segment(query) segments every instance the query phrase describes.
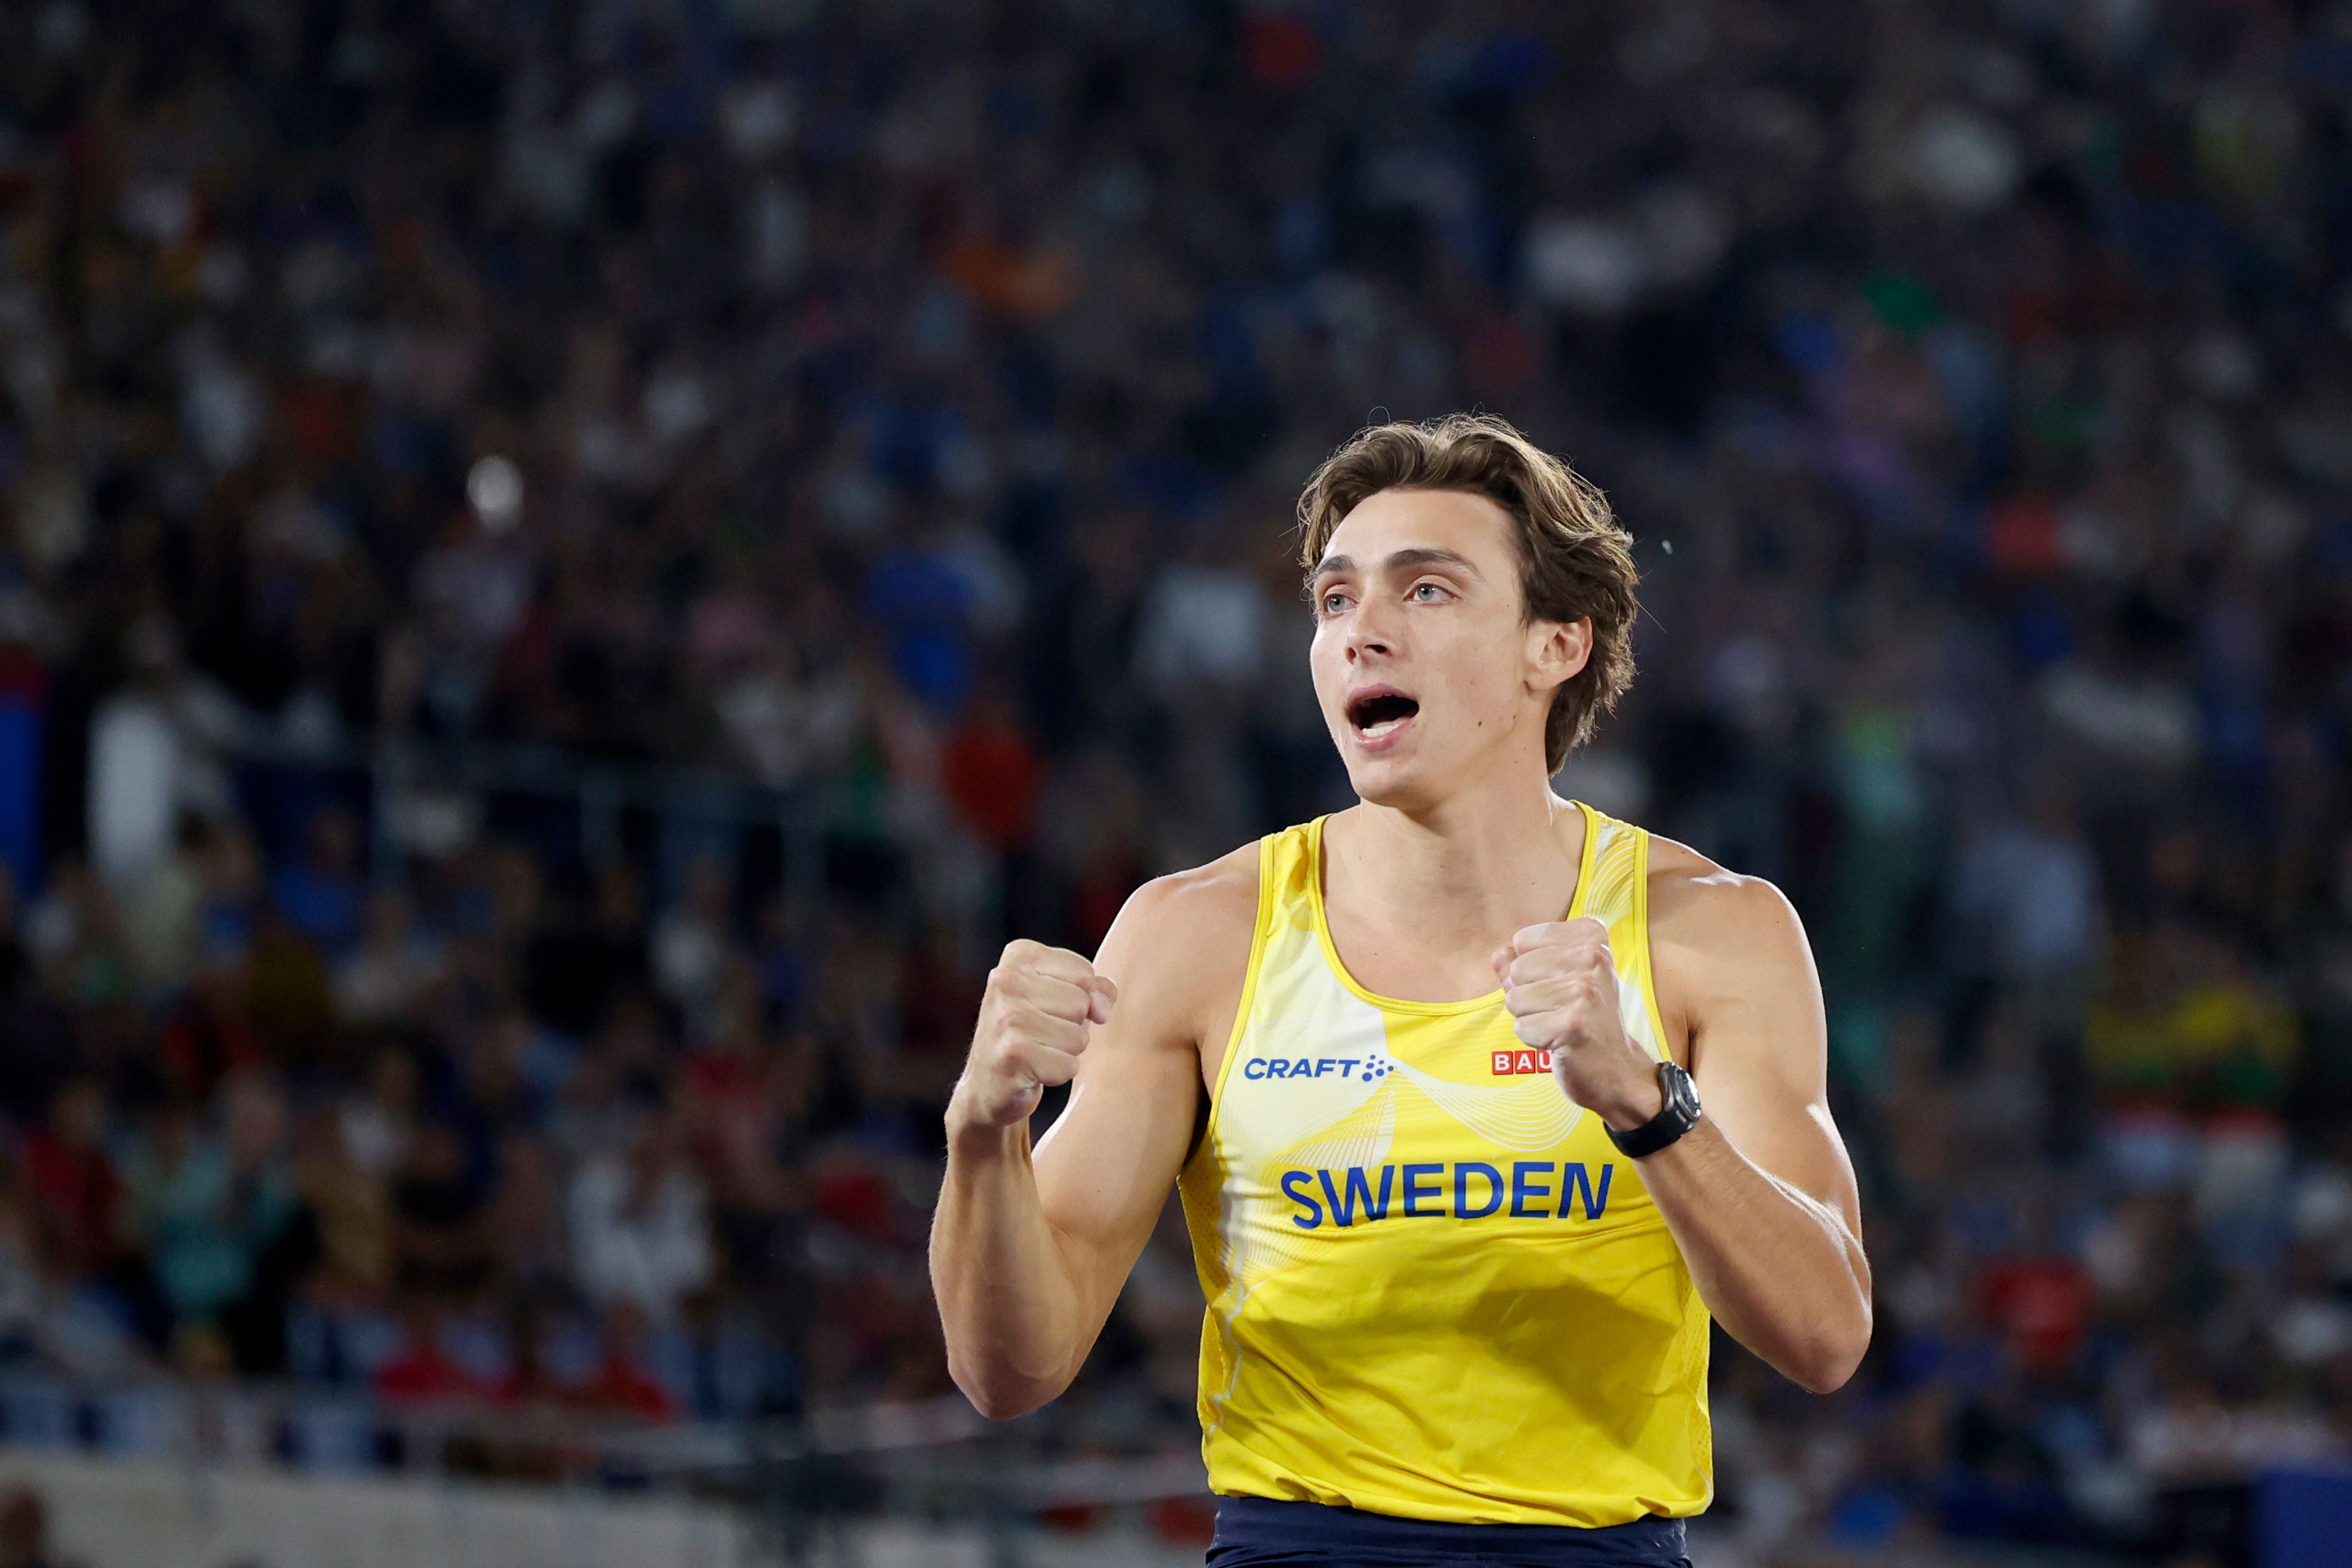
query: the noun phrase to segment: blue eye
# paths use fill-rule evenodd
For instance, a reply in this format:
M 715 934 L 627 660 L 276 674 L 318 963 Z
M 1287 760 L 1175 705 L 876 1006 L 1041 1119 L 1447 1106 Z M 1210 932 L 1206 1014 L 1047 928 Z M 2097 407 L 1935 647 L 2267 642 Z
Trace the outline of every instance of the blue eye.
M 1444 591 L 1439 584 L 1429 583 L 1415 584 L 1412 593 L 1417 597 L 1425 594 L 1433 595 L 1441 594 Z M 1425 598 L 1423 602 L 1433 602 Z

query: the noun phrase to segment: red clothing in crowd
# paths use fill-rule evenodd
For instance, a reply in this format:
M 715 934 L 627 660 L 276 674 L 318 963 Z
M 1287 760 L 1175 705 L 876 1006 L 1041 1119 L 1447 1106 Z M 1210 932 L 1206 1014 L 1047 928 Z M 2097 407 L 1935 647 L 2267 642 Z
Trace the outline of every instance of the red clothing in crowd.
M 158 1038 L 158 1050 L 167 1081 L 180 1096 L 194 1102 L 209 1097 L 224 1077 L 264 1059 L 260 1038 L 251 1018 L 237 1009 L 215 1005 L 215 999 L 197 992 L 186 995 L 163 1024 Z
M 45 1131 L 33 1133 L 23 1145 L 22 1163 L 38 1209 L 41 1235 L 52 1263 L 70 1278 L 85 1280 L 101 1272 L 115 1259 L 124 1188 L 110 1157 L 100 1148 L 76 1149 Z
M 2003 1330 L 2026 1365 L 2040 1373 L 2056 1373 L 2066 1367 L 2087 1333 L 2094 1303 L 2094 1287 L 2083 1266 L 2068 1257 L 2043 1257 L 2009 1260 L 1990 1266 L 1979 1282 L 1979 1300 L 1987 1319 Z
M 943 748 L 940 763 L 942 789 L 968 827 L 999 853 L 1025 842 L 1034 832 L 1037 795 L 1045 768 L 1019 731 L 1003 720 L 982 717 L 957 732 Z
M 488 1392 L 478 1379 L 444 1353 L 436 1344 L 427 1342 L 413 1345 L 381 1369 L 375 1380 L 375 1394 L 388 1403 L 401 1405 L 428 1405 L 451 1400 L 485 1396 Z
M 572 1402 L 582 1408 L 594 1412 L 626 1415 L 655 1423 L 667 1423 L 678 1417 L 677 1403 L 668 1390 L 643 1368 L 621 1354 L 609 1353 L 593 1378 L 572 1392 Z

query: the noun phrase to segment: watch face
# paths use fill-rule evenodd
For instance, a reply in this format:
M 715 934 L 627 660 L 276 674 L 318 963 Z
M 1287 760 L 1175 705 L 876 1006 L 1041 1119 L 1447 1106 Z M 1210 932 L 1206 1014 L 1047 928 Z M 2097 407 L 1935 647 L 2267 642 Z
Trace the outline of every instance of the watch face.
M 1686 1071 L 1673 1064 L 1673 1070 L 1664 1075 L 1668 1086 L 1666 1091 L 1670 1103 L 1687 1117 L 1696 1116 L 1700 1108 L 1694 1082 Z

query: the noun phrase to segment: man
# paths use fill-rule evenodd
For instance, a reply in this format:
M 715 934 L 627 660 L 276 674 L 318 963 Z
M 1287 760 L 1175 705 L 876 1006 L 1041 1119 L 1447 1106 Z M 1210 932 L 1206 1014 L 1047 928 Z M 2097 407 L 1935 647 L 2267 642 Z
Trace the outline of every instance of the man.
M 1498 419 L 1461 416 L 1366 430 L 1321 467 L 1301 498 L 1318 697 L 1360 804 L 1137 891 L 1095 959 L 1016 941 L 992 973 L 971 1055 L 948 1110 L 949 1163 L 930 1251 L 953 1377 L 985 1415 L 1010 1417 L 1050 1401 L 1072 1381 L 1176 1181 L 1207 1297 L 1199 1406 L 1220 1521 L 1209 1561 L 1682 1564 L 1683 1521 L 1713 1495 L 1706 1384 L 1709 1317 L 1780 1371 L 1817 1393 L 1842 1385 L 1867 1347 L 1872 1314 L 1853 1176 L 1825 1104 L 1825 1031 L 1818 982 L 1799 921 L 1778 890 L 1551 794 L 1548 781 L 1630 681 L 1635 577 L 1628 537 L 1593 489 Z M 1072 1085 L 1065 1111 L 1033 1151 L 1027 1120 L 1048 1083 Z

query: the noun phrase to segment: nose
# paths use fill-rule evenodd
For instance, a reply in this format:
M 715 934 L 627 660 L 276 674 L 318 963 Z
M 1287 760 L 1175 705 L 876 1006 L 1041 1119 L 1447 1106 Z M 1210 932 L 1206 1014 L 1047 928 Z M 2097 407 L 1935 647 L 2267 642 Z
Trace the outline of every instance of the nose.
M 1368 656 L 1388 657 L 1394 653 L 1393 628 L 1388 626 L 1384 608 L 1369 601 L 1359 607 L 1349 622 L 1345 647 L 1347 658 L 1352 665 Z

